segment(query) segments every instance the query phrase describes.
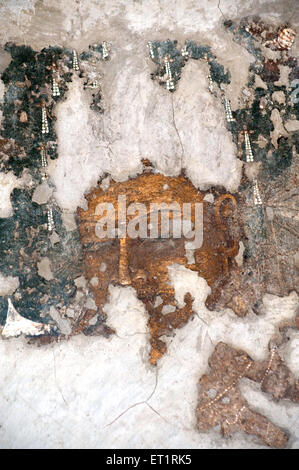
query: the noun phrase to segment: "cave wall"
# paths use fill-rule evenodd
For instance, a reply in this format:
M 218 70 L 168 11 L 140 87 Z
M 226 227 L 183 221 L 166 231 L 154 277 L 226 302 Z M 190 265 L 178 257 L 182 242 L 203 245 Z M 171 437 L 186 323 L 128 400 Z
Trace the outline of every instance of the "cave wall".
M 298 268 L 296 198 L 299 117 L 297 100 L 298 74 L 298 37 L 289 50 L 275 44 L 280 30 L 287 23 L 295 32 L 299 21 L 295 2 L 215 1 L 211 2 L 177 1 L 172 9 L 165 1 L 90 2 L 9 1 L 1 5 L 1 96 L 0 185 L 0 262 L 1 388 L 6 404 L 0 406 L 0 447 L 188 447 L 298 447 L 298 369 L 297 272 Z M 231 281 L 224 286 L 216 305 L 207 305 L 207 299 L 213 289 L 205 278 L 175 262 L 168 268 L 175 304 L 182 310 L 186 293 L 192 295 L 193 315 L 172 333 L 162 337 L 168 349 L 155 367 L 148 362 L 150 340 L 147 307 L 134 287 L 110 283 L 101 311 L 86 275 L 77 211 L 88 209 L 86 196 L 99 186 L 105 191 L 112 185 L 132 180 L 147 172 L 173 178 L 184 176 L 206 199 L 211 208 L 220 194 L 233 194 L 237 201 L 239 229 L 237 235 L 239 250 L 232 262 Z M 212 371 L 213 352 L 219 342 L 246 353 L 256 366 L 265 367 L 261 375 L 240 378 L 240 392 L 249 409 L 263 416 L 275 427 L 277 438 L 246 434 L 246 427 L 232 428 L 221 438 L 220 424 L 238 416 L 237 397 L 231 397 L 237 408 L 231 419 L 225 408 L 217 410 L 217 421 L 206 418 L 207 429 L 199 429 L 197 411 L 201 378 Z M 283 379 L 268 372 L 274 349 L 281 359 L 275 370 L 289 369 Z M 291 380 L 295 395 L 276 396 L 277 385 L 286 390 Z M 170 57 L 172 84 L 165 74 L 165 56 Z M 53 93 L 53 76 L 59 87 L 59 94 Z M 252 146 L 250 154 L 245 141 L 245 130 Z

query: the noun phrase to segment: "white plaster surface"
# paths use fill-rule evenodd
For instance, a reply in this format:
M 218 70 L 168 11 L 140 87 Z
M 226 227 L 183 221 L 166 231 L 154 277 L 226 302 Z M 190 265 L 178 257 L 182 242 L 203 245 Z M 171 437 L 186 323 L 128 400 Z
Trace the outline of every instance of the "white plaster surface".
M 10 199 L 10 195 L 14 188 L 17 188 L 23 186 L 21 179 L 16 177 L 12 172 L 5 173 L 0 171 L 0 218 L 11 217 L 13 214 L 13 210 Z
M 0 340 L 0 393 L 5 406 L 0 406 L 0 448 L 143 448 L 258 448 L 263 447 L 257 438 L 239 433 L 225 439 L 221 438 L 218 429 L 205 433 L 198 433 L 195 428 L 195 416 L 194 411 L 197 401 L 197 383 L 202 374 L 208 370 L 207 360 L 217 341 L 225 341 L 236 347 L 244 348 L 255 358 L 261 359 L 266 357 L 268 339 L 280 319 L 294 317 L 297 297 L 294 293 L 283 299 L 268 295 L 264 299 L 265 313 L 258 317 L 250 317 L 245 324 L 230 311 L 220 312 L 207 312 L 203 304 L 206 292 L 202 279 L 197 280 L 196 316 L 169 341 L 167 355 L 163 357 L 157 369 L 150 367 L 146 360 L 148 352 L 148 336 L 146 332 L 146 317 L 143 306 L 136 298 L 134 291 L 131 287 L 111 287 L 106 309 L 110 325 L 117 329 L 118 334 L 108 340 L 102 337 L 74 337 L 67 341 L 37 348 L 21 339 Z M 253 406 L 291 434 L 290 446 L 296 446 L 299 441 L 299 407 L 284 400 L 275 404 L 257 386 L 242 380 L 247 399 Z M 299 376 L 298 360 L 292 367 L 294 373 Z M 290 344 L 296 346 L 297 338 L 292 338 Z M 289 354 L 285 358 L 289 365 Z
M 188 39 L 210 46 L 220 62 L 232 72 L 232 82 L 225 90 L 234 110 L 238 105 L 238 98 L 247 81 L 249 64 L 254 59 L 232 40 L 221 24 L 223 17 L 234 19 L 255 13 L 278 25 L 290 19 L 295 27 L 299 25 L 295 0 L 250 0 L 246 2 L 238 0 L 178 0 L 170 5 L 169 0 L 138 1 L 130 0 L 79 2 L 75 0 L 9 0 L 0 2 L 0 46 L 9 41 L 30 45 L 37 50 L 50 45 L 67 46 L 80 52 L 87 49 L 89 44 L 106 40 L 112 44 L 111 61 L 103 65 L 101 82 L 104 114 L 98 115 L 89 109 L 89 95 L 83 91 L 82 81 L 75 75 L 66 100 L 56 108 L 59 160 L 50 163 L 49 173 L 55 188 L 53 195 L 62 209 L 67 230 L 75 229 L 73 214 L 78 205 L 84 206 L 84 196 L 106 172 L 118 181 L 141 172 L 140 158 L 149 158 L 157 170 L 169 175 L 178 175 L 183 167 L 196 187 L 219 184 L 234 192 L 237 188 L 240 176 L 240 165 L 236 157 L 236 150 L 226 129 L 222 105 L 207 91 L 207 70 L 203 62 L 189 62 L 185 67 L 176 93 L 172 96 L 149 78 L 155 66 L 147 56 L 146 41 L 158 39 L 177 39 L 180 47 Z M 208 358 L 219 340 L 246 351 L 256 360 L 266 359 L 268 342 L 282 320 L 294 318 L 298 301 L 295 292 L 284 298 L 266 295 L 261 316 L 250 314 L 242 320 L 230 311 L 210 312 L 203 305 L 209 289 L 204 280 L 181 266 L 172 266 L 169 272 L 178 304 L 182 304 L 185 291 L 193 294 L 196 316 L 172 338 L 167 338 L 168 351 L 155 370 L 147 362 L 148 350 L 147 316 L 132 287 L 110 287 L 108 301 L 105 307 L 109 325 L 116 328 L 117 334 L 110 338 L 77 336 L 66 341 L 37 348 L 21 338 L 6 340 L 0 337 L 0 448 L 262 448 L 259 439 L 239 433 L 224 439 L 216 429 L 200 434 L 195 429 L 195 410 L 198 392 L 197 385 L 201 375 L 208 370 Z M 299 408 L 286 401 L 276 403 L 260 391 L 259 385 L 243 379 L 241 389 L 252 406 L 290 433 L 289 447 L 299 448 Z M 1 173 L 0 178 L 0 217 L 9 217 L 12 213 L 9 197 L 13 188 L 23 183 L 12 175 Z M 299 378 L 299 336 L 291 331 L 289 341 L 283 350 L 283 357 L 294 374 Z M 18 279 L 1 276 L 0 295 L 9 295 L 17 287 Z M 0 49 L 0 71 L 8 65 L 9 57 Z M 298 51 L 298 35 L 292 52 Z M 287 70 L 283 70 L 283 81 L 287 83 Z M 0 81 L 0 94 L 2 100 L 3 88 Z
M 202 64 L 193 62 L 186 65 L 177 92 L 173 95 L 151 80 L 149 74 L 152 67 L 141 55 L 141 64 L 130 57 L 121 60 L 118 71 L 113 78 L 105 97 L 108 104 L 104 114 L 99 116 L 89 109 L 89 98 L 83 89 L 82 80 L 75 76 L 66 101 L 59 104 L 56 110 L 59 159 L 50 163 L 49 172 L 56 187 L 54 196 L 63 210 L 75 211 L 78 205 L 84 206 L 84 194 L 96 184 L 100 176 L 107 172 L 117 181 L 123 181 L 142 172 L 141 158 L 148 158 L 159 172 L 172 176 L 177 176 L 183 168 L 195 186 L 204 189 L 210 185 L 223 185 L 230 191 L 236 191 L 239 184 L 242 164 L 236 157 L 236 148 L 226 127 L 224 109 L 222 104 L 210 94 L 207 88 L 207 72 Z
M 5 296 L 13 294 L 15 290 L 19 287 L 19 281 L 18 277 L 8 276 L 4 276 L 4 275 L 0 273 L 0 294 L 1 296 Z
M 51 162 L 49 166 L 49 172 L 56 187 L 55 195 L 58 202 L 63 209 L 75 211 L 78 205 L 84 206 L 84 199 L 83 194 L 89 189 L 96 184 L 100 175 L 109 168 L 109 161 L 96 138 L 97 128 L 99 125 L 96 119 L 97 116 L 90 110 L 86 95 L 83 90 L 83 81 L 75 75 L 70 88 L 68 99 L 64 102 L 58 104 L 56 109 L 57 121 L 58 148 L 59 156 L 58 162 Z
M 7 315 L 6 322 L 2 330 L 1 334 L 3 338 L 17 337 L 23 334 L 35 336 L 50 332 L 50 325 L 44 325 L 41 323 L 31 321 L 19 315 L 12 302 L 11 299 L 8 299 L 8 311 Z
M 240 179 L 240 163 L 236 158 L 236 150 L 225 127 L 223 107 L 207 91 L 207 70 L 203 61 L 189 62 L 184 68 L 177 92 L 173 96 L 150 80 L 150 74 L 156 67 L 147 56 L 147 41 L 170 38 L 178 40 L 178 47 L 182 46 L 187 38 L 210 46 L 222 64 L 231 71 L 232 80 L 226 91 L 233 109 L 237 108 L 240 94 L 248 79 L 248 70 L 253 57 L 233 41 L 232 35 L 221 25 L 224 18 L 236 18 L 258 13 L 268 21 L 278 25 L 291 18 L 294 28 L 299 23 L 295 0 L 275 1 L 204 0 L 199 3 L 192 0 L 177 0 L 171 8 L 168 0 L 138 1 L 130 0 L 78 2 L 74 0 L 66 0 L 62 3 L 58 0 L 9 0 L 0 2 L 0 9 L 3 26 L 0 32 L 0 45 L 8 41 L 30 45 L 37 50 L 50 44 L 74 48 L 79 52 L 87 49 L 90 44 L 107 40 L 112 46 L 111 61 L 102 65 L 101 83 L 104 114 L 99 116 L 89 109 L 89 98 L 82 88 L 82 82 L 76 77 L 70 88 L 67 101 L 57 107 L 57 130 L 59 141 L 59 160 L 51 163 L 49 172 L 56 187 L 55 196 L 60 206 L 68 213 L 74 212 L 78 205 L 84 206 L 83 195 L 95 185 L 98 179 L 107 171 L 116 179 L 122 180 L 141 171 L 140 159 L 149 158 L 158 170 L 170 175 L 178 175 L 183 167 L 187 174 L 197 187 L 220 184 L 232 191 L 236 190 Z M 8 63 L 9 55 L 1 50 L 0 68 L 4 69 Z M 5 181 L 0 186 L 0 192 L 6 186 L 4 199 L 8 199 L 12 186 L 13 176 L 9 187 Z M 5 206 L 8 216 L 12 212 L 7 200 Z M 295 54 L 299 44 L 297 38 L 292 50 Z M 0 175 L 0 181 L 7 176 Z

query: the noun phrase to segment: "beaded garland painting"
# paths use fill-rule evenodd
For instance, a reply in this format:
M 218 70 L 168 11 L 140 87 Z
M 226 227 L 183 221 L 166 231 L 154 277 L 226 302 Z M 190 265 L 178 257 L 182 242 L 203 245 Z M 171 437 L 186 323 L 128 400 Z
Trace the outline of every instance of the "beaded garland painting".
M 88 51 L 82 53 L 78 56 L 76 51 L 52 47 L 45 49 L 38 53 L 26 46 L 6 45 L 6 50 L 11 53 L 12 61 L 1 77 L 6 87 L 3 107 L 3 123 L 1 133 L 0 149 L 1 155 L 0 167 L 3 172 L 12 171 L 17 177 L 29 173 L 32 180 L 29 189 L 15 189 L 11 197 L 14 213 L 13 217 L 0 219 L 1 247 L 0 271 L 5 275 L 18 277 L 20 281 L 19 287 L 10 300 L 21 316 L 29 320 L 50 325 L 51 335 L 58 335 L 57 326 L 49 314 L 49 307 L 65 310 L 79 289 L 75 280 L 82 275 L 82 257 L 78 231 L 67 232 L 64 227 L 59 209 L 51 195 L 44 205 L 37 204 L 32 198 L 36 187 L 45 183 L 53 190 L 53 186 L 46 172 L 49 159 L 57 159 L 57 139 L 54 126 L 55 119 L 54 110 L 56 104 L 65 98 L 73 73 L 79 73 L 83 80 L 84 88 L 91 88 L 91 108 L 98 112 L 102 112 L 98 65 L 99 61 L 109 60 L 108 43 L 90 46 Z M 53 268 L 53 279 L 43 279 L 38 272 L 38 265 L 43 259 L 47 260 Z M 8 297 L 2 296 L 0 300 L 0 324 L 4 324 L 8 311 Z M 85 295 L 76 307 L 81 310 Z
M 0 146 L 0 169 L 4 172 L 12 171 L 17 177 L 26 177 L 29 182 L 25 189 L 14 189 L 11 198 L 14 213 L 11 217 L 0 219 L 0 271 L 3 275 L 18 277 L 19 285 L 11 295 L 0 296 L 0 323 L 4 339 L 24 333 L 30 341 L 47 342 L 79 334 L 108 336 L 115 333 L 110 327 L 102 308 L 106 301 L 107 289 L 98 289 L 85 279 L 88 252 L 84 244 L 84 214 L 80 210 L 77 229 L 69 232 L 65 229 L 59 209 L 52 195 L 42 206 L 33 201 L 33 192 L 39 184 L 49 185 L 49 195 L 54 191 L 47 174 L 48 160 L 57 158 L 57 139 L 54 127 L 56 103 L 65 99 L 73 74 L 78 73 L 84 80 L 84 87 L 91 96 L 91 108 L 96 112 L 103 112 L 98 64 L 110 58 L 110 44 L 103 42 L 80 54 L 72 50 L 50 47 L 37 53 L 27 46 L 5 45 L 12 59 L 2 76 L 5 88 Z M 258 19 L 245 18 L 238 24 L 226 20 L 224 26 L 235 41 L 250 52 L 255 59 L 250 66 L 247 85 L 242 91 L 237 109 L 232 109 L 227 92 L 231 77 L 209 47 L 188 40 L 179 48 L 177 41 L 151 41 L 147 44 L 149 59 L 157 67 L 150 75 L 166 92 L 175 93 L 182 73 L 190 60 L 204 60 L 209 68 L 208 89 L 222 104 L 228 128 L 237 147 L 239 159 L 243 161 L 243 173 L 238 193 L 234 194 L 238 210 L 238 215 L 231 239 L 244 249 L 242 265 L 234 261 L 237 251 L 230 257 L 228 273 L 205 276 L 213 292 L 206 302 L 209 309 L 231 308 L 241 319 L 250 311 L 259 314 L 264 293 L 286 295 L 297 288 L 295 261 L 297 226 L 295 217 L 298 194 L 296 187 L 297 162 L 295 156 L 299 151 L 298 131 L 278 132 L 278 122 L 288 123 L 299 119 L 299 111 L 293 85 L 299 78 L 297 60 L 290 55 L 296 32 L 286 24 L 277 30 Z M 220 423 L 223 435 L 239 430 L 256 435 L 269 446 L 284 447 L 288 439 L 286 433 L 260 414 L 252 411 L 237 386 L 244 376 L 260 384 L 262 390 L 277 400 L 286 399 L 299 403 L 299 384 L 280 358 L 279 349 L 286 342 L 286 328 L 298 328 L 298 321 L 283 324 L 269 343 L 269 359 L 263 363 L 256 362 L 243 351 L 238 351 L 223 343 L 218 344 L 210 358 L 210 371 L 201 377 L 198 405 L 196 410 L 198 429 L 203 432 Z M 191 296 L 185 298 L 185 307 L 165 316 L 161 327 L 161 314 L 150 307 L 150 291 L 155 288 L 149 284 L 148 298 L 139 291 L 149 313 L 149 328 L 151 332 L 151 364 L 155 364 L 166 351 L 160 336 L 173 335 L 173 329 L 182 327 L 193 316 Z M 151 163 L 144 160 L 144 174 L 133 182 L 140 193 L 144 192 L 144 180 L 153 177 Z M 51 264 L 52 275 L 47 279 L 39 274 L 40 263 Z M 184 257 L 180 249 L 165 260 L 173 262 Z M 288 68 L 288 86 L 281 79 L 281 67 Z M 217 198 L 224 195 L 222 188 L 211 188 L 210 192 Z M 267 58 L 267 49 L 277 52 L 277 60 Z M 182 175 L 174 183 L 190 185 Z M 94 298 L 94 307 L 88 306 L 87 298 Z

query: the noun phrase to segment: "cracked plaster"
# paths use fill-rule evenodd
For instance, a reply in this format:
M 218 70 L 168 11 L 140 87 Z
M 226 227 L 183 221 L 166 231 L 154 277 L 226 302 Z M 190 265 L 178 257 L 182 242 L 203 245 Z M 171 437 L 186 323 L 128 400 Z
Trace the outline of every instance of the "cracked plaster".
M 254 11 L 269 21 L 280 24 L 295 10 L 294 2 L 218 1 L 196 3 L 192 0 L 176 2 L 175 8 L 169 9 L 169 2 L 154 0 L 149 8 L 144 2 L 122 1 L 114 2 L 102 1 L 102 11 L 97 6 L 98 2 L 78 3 L 71 0 L 64 2 L 64 12 L 59 1 L 12 0 L 0 4 L 1 17 L 5 19 L 5 27 L 1 28 L 1 44 L 10 41 L 31 46 L 37 50 L 52 43 L 85 51 L 98 35 L 114 44 L 111 62 L 104 67 L 101 81 L 104 101 L 104 113 L 99 120 L 90 110 L 88 98 L 82 91 L 82 80 L 74 78 L 65 101 L 56 107 L 59 158 L 51 163 L 49 173 L 55 186 L 54 197 L 63 210 L 63 219 L 66 229 L 72 231 L 75 227 L 73 214 L 79 204 L 84 206 L 84 194 L 96 184 L 98 177 L 108 172 L 116 179 L 123 180 L 141 171 L 140 158 L 148 158 L 164 173 L 177 175 L 183 166 L 196 187 L 221 183 L 230 190 L 236 189 L 240 180 L 240 167 L 230 135 L 225 127 L 223 110 L 206 91 L 206 71 L 203 64 L 190 63 L 185 67 L 177 92 L 172 97 L 148 78 L 152 65 L 146 55 L 146 41 L 174 36 L 182 45 L 187 37 L 209 44 L 224 66 L 230 69 L 233 79 L 227 90 L 234 111 L 238 106 L 238 97 L 247 82 L 247 70 L 254 57 L 233 41 L 231 36 L 219 26 L 223 16 L 242 17 Z M 174 266 L 170 272 L 178 303 L 183 302 L 184 293 L 190 291 L 194 298 L 195 317 L 172 338 L 168 338 L 168 352 L 155 371 L 147 362 L 148 347 L 145 312 L 133 289 L 110 286 L 108 302 L 105 307 L 110 326 L 116 328 L 118 334 L 109 338 L 76 336 L 65 342 L 46 345 L 41 348 L 26 344 L 24 339 L 0 340 L 1 366 L 0 389 L 6 405 L 0 407 L 0 448 L 128 447 L 171 448 L 262 448 L 261 441 L 238 432 L 223 440 L 216 429 L 200 434 L 195 429 L 195 409 L 197 401 L 197 381 L 207 370 L 209 357 L 217 341 L 225 341 L 235 347 L 243 348 L 257 360 L 266 359 L 269 339 L 275 334 L 281 321 L 293 319 L 296 313 L 297 297 L 294 291 L 284 298 L 267 294 L 263 300 L 263 312 L 258 316 L 251 313 L 244 319 L 238 318 L 228 309 L 217 312 L 207 310 L 204 303 L 208 290 L 204 280 L 180 267 Z M 298 407 L 286 401 L 275 403 L 254 384 L 242 378 L 241 389 L 250 404 L 290 433 L 289 447 L 299 448 Z M 0 173 L 1 217 L 11 217 L 10 192 L 23 183 L 21 178 Z M 283 358 L 298 379 L 298 332 L 292 330 L 288 342 L 283 348 Z M 0 276 L 1 292 L 11 292 L 18 287 L 18 278 Z M 7 53 L 2 52 L 0 64 L 2 70 L 8 65 Z M 286 67 L 281 66 L 281 84 L 287 84 Z M 68 322 L 64 318 L 62 328 L 68 333 Z M 153 90 L 156 98 L 155 104 L 150 101 Z M 298 38 L 294 47 L 294 56 L 298 51 Z M 211 139 L 215 126 L 217 137 Z M 291 122 L 287 130 L 293 130 Z

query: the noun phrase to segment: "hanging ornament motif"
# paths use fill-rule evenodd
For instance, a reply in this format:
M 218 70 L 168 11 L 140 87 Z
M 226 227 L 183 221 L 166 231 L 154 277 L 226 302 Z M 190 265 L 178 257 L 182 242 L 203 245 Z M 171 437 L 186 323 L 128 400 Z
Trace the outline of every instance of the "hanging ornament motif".
M 189 53 L 185 44 L 184 48 L 181 49 L 181 55 L 187 60 L 189 57 Z
M 46 151 L 44 146 L 42 146 L 41 151 L 41 164 L 42 168 L 41 173 L 42 180 L 43 180 L 47 179 L 47 175 L 44 169 L 47 167 L 48 163 Z
M 94 89 L 98 87 L 99 85 L 97 80 L 95 80 L 91 83 L 90 88 Z
M 64 334 L 58 328 L 44 324 L 44 329 L 31 328 L 30 324 L 40 325 L 37 321 L 40 316 L 45 323 L 48 318 L 45 308 L 51 298 L 64 309 L 67 305 L 78 306 L 78 302 L 72 297 L 76 289 L 75 281 L 82 269 L 82 263 L 78 254 L 81 248 L 78 229 L 71 233 L 67 250 L 61 242 L 68 231 L 60 219 L 60 211 L 52 199 L 55 182 L 49 182 L 48 163 L 58 157 L 58 146 L 56 130 L 52 124 L 56 105 L 65 98 L 73 77 L 79 73 L 81 79 L 81 55 L 73 53 L 73 48 L 55 47 L 43 48 L 40 52 L 32 50 L 30 46 L 17 46 L 13 44 L 6 49 L 11 52 L 12 60 L 6 71 L 4 120 L 7 124 L 1 133 L 2 143 L 6 141 L 6 137 L 14 141 L 13 146 L 7 146 L 7 152 L 12 153 L 1 165 L 14 173 L 19 177 L 22 169 L 26 167 L 30 173 L 30 183 L 13 194 L 12 205 L 17 207 L 7 225 L 8 232 L 1 234 L 0 245 L 6 243 L 6 249 L 1 249 L 0 258 L 1 272 L 10 272 L 13 264 L 13 272 L 20 280 L 18 294 L 13 296 L 16 309 L 25 318 L 18 318 L 16 313 L 12 326 L 9 320 L 13 320 L 7 315 L 6 325 L 10 327 L 10 332 L 16 337 L 19 333 L 39 336 L 45 333 Z M 39 284 L 37 264 L 46 255 L 50 262 L 56 262 L 60 265 L 53 267 L 53 278 L 49 278 L 47 282 Z M 7 297 L 0 296 L 0 331 L 2 329 L 7 309 Z M 98 44 L 96 60 L 103 63 L 102 44 Z M 93 88 L 100 83 L 100 73 L 91 76 Z M 29 246 L 32 256 L 26 256 L 25 252 L 18 255 L 20 248 Z M 91 55 L 90 51 L 85 51 L 86 62 Z M 9 229 L 15 230 L 15 237 L 10 236 Z M 19 257 L 20 263 L 13 261 Z M 34 322 L 29 322 L 28 318 L 33 318 Z M 4 333 L 9 334 L 7 326 Z M 59 270 L 63 265 L 64 271 Z M 22 61 L 20 68 L 20 56 Z
M 95 89 L 99 87 L 99 83 L 97 79 L 95 79 L 90 82 L 88 80 L 88 82 L 84 84 L 84 89 L 88 89 L 87 88 L 91 89 Z
M 58 84 L 56 80 L 57 76 L 57 68 L 55 64 L 53 62 L 52 67 L 52 95 L 53 97 L 57 97 L 60 96 L 60 92 Z
M 47 214 L 47 223 L 48 231 L 51 232 L 53 231 L 54 227 L 54 223 L 52 207 L 48 207 Z
M 254 204 L 257 205 L 262 205 L 262 201 L 258 185 L 257 179 L 254 179 L 253 184 L 253 194 Z
M 78 71 L 79 70 L 79 66 L 77 54 L 75 50 L 73 50 L 73 53 L 72 66 L 75 71 Z
M 230 123 L 234 122 L 236 120 L 233 117 L 231 109 L 230 102 L 225 96 L 224 98 L 224 105 L 225 109 L 226 117 L 227 122 Z M 211 77 L 210 74 L 209 76 Z M 210 85 L 209 88 L 210 90 Z
M 155 55 L 152 42 L 150 40 L 147 44 L 149 49 L 149 52 L 151 59 L 155 59 Z
M 214 90 L 213 81 L 210 73 L 209 71 L 208 78 L 208 88 L 211 94 L 212 93 L 213 95 Z
M 54 76 L 53 75 L 52 82 L 52 95 L 53 97 L 57 97 L 60 96 L 60 92 L 59 87 L 56 81 Z
M 42 134 L 48 134 L 49 132 L 48 122 L 47 117 L 47 113 L 46 109 L 45 104 L 42 104 Z
M 109 57 L 109 53 L 107 45 L 107 43 L 105 40 L 102 44 L 102 55 L 103 59 L 108 59 Z
M 44 169 L 47 165 L 47 159 L 45 147 L 43 146 L 41 149 L 41 158 L 42 166 Z
M 244 131 L 245 148 L 246 162 L 249 163 L 254 161 L 253 156 L 253 155 L 250 142 L 249 135 L 247 130 Z
M 179 52 L 176 47 L 177 41 L 172 41 L 168 40 L 163 42 L 157 41 L 147 43 L 150 57 L 158 66 L 157 72 L 151 74 L 152 79 L 157 78 L 160 85 L 165 86 L 167 90 L 174 91 L 181 74 L 181 69 L 189 58 L 194 59 L 202 59 L 206 61 L 209 68 L 208 81 L 208 88 L 211 93 L 217 97 L 217 87 L 220 89 L 227 122 L 231 131 L 239 129 L 239 125 L 232 113 L 230 101 L 225 95 L 224 90 L 224 85 L 230 84 L 230 73 L 226 72 L 223 66 L 217 62 L 216 58 L 211 52 L 209 47 L 205 46 L 201 46 L 191 41 L 186 41 L 185 45 Z M 244 140 L 246 163 L 254 163 L 254 158 L 249 137 L 249 133 L 245 127 L 239 132 L 244 135 Z M 257 179 L 254 179 L 252 189 L 253 193 L 254 205 L 262 205 L 262 200 L 258 185 Z M 236 126 L 232 125 L 236 122 Z
M 167 75 L 166 86 L 167 90 L 172 91 L 170 90 L 174 90 L 175 87 L 170 66 L 169 60 L 166 56 L 165 61 L 165 70 Z
M 180 79 L 182 69 L 190 55 L 187 45 L 181 50 L 177 49 L 177 40 L 172 41 L 168 39 L 165 41 L 149 41 L 147 44 L 148 51 L 150 59 L 156 64 L 156 70 L 151 75 L 151 80 L 157 80 L 159 85 L 171 92 L 175 91 L 177 84 Z M 183 50 L 184 56 L 182 53 Z

